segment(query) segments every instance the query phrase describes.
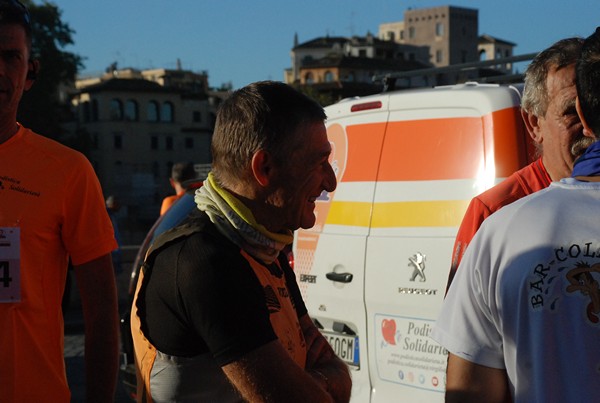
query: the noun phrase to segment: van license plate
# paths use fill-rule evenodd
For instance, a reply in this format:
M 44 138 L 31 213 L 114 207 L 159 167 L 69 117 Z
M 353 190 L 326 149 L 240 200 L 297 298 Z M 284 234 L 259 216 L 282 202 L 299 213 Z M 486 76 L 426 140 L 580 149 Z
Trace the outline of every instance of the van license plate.
M 359 351 L 359 341 L 358 336 L 350 336 L 334 333 L 322 332 L 323 336 L 325 337 L 332 347 L 337 356 L 341 358 L 345 362 L 350 365 L 359 366 L 360 362 Z

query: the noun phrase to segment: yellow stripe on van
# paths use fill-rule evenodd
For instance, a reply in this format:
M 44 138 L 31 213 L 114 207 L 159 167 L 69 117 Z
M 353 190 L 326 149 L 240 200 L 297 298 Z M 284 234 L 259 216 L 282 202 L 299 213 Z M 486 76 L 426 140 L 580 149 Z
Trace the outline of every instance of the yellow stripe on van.
M 468 200 L 442 200 L 440 201 L 425 201 L 378 203 L 373 204 L 372 228 L 407 227 L 458 227 L 461 222 L 469 202 Z M 368 227 L 371 204 L 358 202 L 333 202 L 327 218 L 327 224 Z
M 329 224 L 354 226 L 367 227 L 369 226 L 372 204 L 368 202 L 337 202 L 333 201 L 327 216 L 326 223 Z

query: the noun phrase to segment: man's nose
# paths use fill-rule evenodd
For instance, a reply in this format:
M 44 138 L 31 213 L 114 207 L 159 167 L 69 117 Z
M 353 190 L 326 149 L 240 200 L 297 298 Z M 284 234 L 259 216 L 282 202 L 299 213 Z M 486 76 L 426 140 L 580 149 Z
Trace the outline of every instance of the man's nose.
M 330 163 L 327 163 L 326 170 L 323 181 L 323 188 L 328 192 L 332 192 L 336 189 L 337 185 L 337 181 L 336 178 L 335 173 Z

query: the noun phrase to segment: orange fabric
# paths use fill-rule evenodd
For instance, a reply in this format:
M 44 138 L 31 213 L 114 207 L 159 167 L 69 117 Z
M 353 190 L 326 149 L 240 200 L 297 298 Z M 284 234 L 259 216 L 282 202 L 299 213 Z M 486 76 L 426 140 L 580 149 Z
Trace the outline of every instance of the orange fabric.
M 179 199 L 185 194 L 185 191 L 183 191 L 179 193 L 178 194 L 165 197 L 162 202 L 160 211 L 160 215 L 162 215 Z
M 452 280 L 468 245 L 485 219 L 501 208 L 521 198 L 550 186 L 551 180 L 540 158 L 522 169 L 514 173 L 502 182 L 472 199 L 468 207 L 456 237 L 452 258 L 452 262 L 448 286 Z
M 138 402 L 142 402 L 153 403 L 150 393 L 150 377 L 152 369 L 157 353 L 156 349 L 144 335 L 141 329 L 141 321 L 138 314 L 137 301 L 139 292 L 144 280 L 144 275 L 143 270 L 140 270 L 130 316 L 130 327 L 131 325 L 135 357 L 137 389 L 136 392 Z
M 258 262 L 242 249 L 241 254 L 246 258 L 264 289 L 266 298 L 268 304 L 272 301 L 277 301 L 276 306 L 269 306 L 271 325 L 280 342 L 287 351 L 290 356 L 301 368 L 305 369 L 307 348 L 297 314 L 292 302 L 287 286 L 285 276 L 278 277 L 271 274 L 269 270 L 262 264 Z M 275 298 L 269 299 L 271 292 Z M 279 266 L 279 261 L 273 262 Z
M 20 252 L 21 302 L 0 303 L 0 400 L 12 402 L 69 402 L 70 396 L 66 378 L 63 354 L 64 334 L 61 302 L 66 280 L 68 255 L 76 265 L 88 262 L 108 253 L 117 247 L 111 223 L 106 211 L 100 186 L 91 165 L 83 155 L 22 127 L 17 134 L 0 146 L 0 227 L 20 227 Z

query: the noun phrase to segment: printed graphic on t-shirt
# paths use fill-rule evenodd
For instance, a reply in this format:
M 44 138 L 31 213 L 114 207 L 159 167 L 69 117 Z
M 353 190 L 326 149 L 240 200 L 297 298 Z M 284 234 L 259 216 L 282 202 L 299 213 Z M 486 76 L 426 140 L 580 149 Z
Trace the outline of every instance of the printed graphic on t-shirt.
M 584 243 L 575 243 L 555 248 L 553 258 L 550 262 L 539 263 L 532 269 L 528 283 L 531 309 L 535 310 L 548 309 L 552 311 L 560 309 L 561 298 L 579 298 L 582 302 L 582 309 L 588 321 L 594 325 L 600 323 L 600 243 L 586 242 Z
M 6 176 L 0 176 L 0 190 L 7 191 L 11 191 L 18 192 L 25 195 L 29 196 L 40 197 L 41 193 L 38 191 L 29 188 L 23 185 L 20 180 L 12 177 Z

